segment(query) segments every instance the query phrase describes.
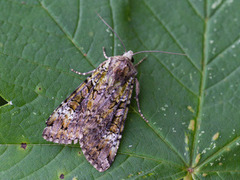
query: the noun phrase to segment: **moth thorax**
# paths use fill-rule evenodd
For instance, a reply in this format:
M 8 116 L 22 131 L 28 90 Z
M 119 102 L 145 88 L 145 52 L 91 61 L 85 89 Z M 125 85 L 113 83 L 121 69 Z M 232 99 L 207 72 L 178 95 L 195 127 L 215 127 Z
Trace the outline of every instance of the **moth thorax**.
M 124 53 L 123 56 L 124 57 L 129 58 L 127 59 L 132 60 L 133 54 L 134 54 L 133 51 L 130 50 L 130 51 Z
M 117 79 L 125 77 L 123 76 L 128 76 L 129 72 L 130 74 L 130 69 L 127 63 L 127 61 L 122 61 L 119 65 L 119 66 L 114 69 L 114 77 Z
M 126 82 L 130 77 L 135 76 L 136 72 L 136 71 L 130 60 L 125 57 L 125 60 L 119 60 L 114 64 L 113 68 L 109 72 L 111 75 L 112 83 L 121 82 L 121 84 L 127 83 Z

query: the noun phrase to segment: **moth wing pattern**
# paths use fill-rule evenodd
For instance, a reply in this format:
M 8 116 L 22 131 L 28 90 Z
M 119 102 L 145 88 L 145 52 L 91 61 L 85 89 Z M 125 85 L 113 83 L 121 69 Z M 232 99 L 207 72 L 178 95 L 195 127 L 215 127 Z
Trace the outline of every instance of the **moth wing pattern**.
M 98 113 L 90 117 L 86 118 L 85 123 L 82 124 L 82 133 L 81 131 L 82 136 L 80 140 L 80 145 L 84 154 L 86 158 L 98 171 L 102 172 L 108 169 L 111 165 L 115 158 L 121 139 L 125 121 L 127 116 L 128 110 L 128 106 L 130 103 L 130 99 L 132 94 L 134 79 L 130 79 L 128 83 L 126 84 L 127 86 L 123 92 L 119 97 L 115 98 L 116 102 L 109 103 L 111 98 L 115 94 L 111 94 L 108 98 L 109 100 L 105 101 L 104 105 L 98 109 L 98 112 L 102 112 L 100 118 Z
M 89 93 L 93 87 L 93 83 L 96 81 L 97 82 L 102 75 L 102 71 L 101 69 L 103 65 L 104 67 L 105 62 L 104 62 L 99 66 L 98 71 L 97 71 L 87 78 L 83 83 L 79 85 L 73 93 L 55 109 L 46 122 L 47 126 L 43 131 L 42 135 L 45 140 L 56 143 L 63 144 L 71 144 L 73 141 L 75 145 L 79 140 L 80 135 L 79 133 L 80 131 L 78 125 L 79 127 L 79 120 L 81 119 L 74 118 L 76 113 L 80 112 L 80 106 L 82 101 L 88 97 Z
M 134 66 L 126 57 L 120 56 L 114 56 L 102 63 L 91 76 L 74 91 L 53 113 L 46 122 L 47 126 L 43 132 L 43 138 L 54 143 L 65 144 L 77 143 L 78 141 L 86 158 L 98 171 L 102 172 L 108 169 L 114 160 L 118 149 L 128 111 L 128 105 L 129 105 L 137 72 Z

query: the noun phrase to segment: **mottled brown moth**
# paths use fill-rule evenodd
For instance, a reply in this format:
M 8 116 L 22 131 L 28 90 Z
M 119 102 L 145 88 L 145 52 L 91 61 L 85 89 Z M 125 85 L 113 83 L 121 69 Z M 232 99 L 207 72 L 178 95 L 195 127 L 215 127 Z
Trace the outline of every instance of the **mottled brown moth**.
M 72 94 L 55 109 L 46 122 L 47 126 L 44 130 L 42 135 L 45 140 L 61 144 L 70 144 L 79 142 L 82 150 L 86 158 L 98 171 L 102 172 L 108 169 L 114 160 L 118 149 L 128 111 L 128 108 L 132 94 L 134 85 L 136 86 L 136 100 L 139 112 L 142 118 L 147 122 L 148 122 L 141 112 L 139 104 L 138 96 L 140 92 L 139 83 L 136 77 L 137 73 L 136 67 L 145 59 L 143 59 L 135 65 L 133 63 L 133 55 L 145 52 L 161 52 L 163 51 L 142 51 L 135 53 L 132 51 L 127 51 L 122 41 L 115 31 L 99 16 L 102 21 L 112 30 L 119 39 L 125 49 L 125 53 L 120 56 L 107 57 L 107 56 L 103 48 L 103 53 L 106 60 L 95 69 L 86 73 L 82 73 L 72 70 L 73 71 L 78 74 L 83 75 L 91 74 Z M 180 54 L 178 53 L 169 53 L 172 54 Z

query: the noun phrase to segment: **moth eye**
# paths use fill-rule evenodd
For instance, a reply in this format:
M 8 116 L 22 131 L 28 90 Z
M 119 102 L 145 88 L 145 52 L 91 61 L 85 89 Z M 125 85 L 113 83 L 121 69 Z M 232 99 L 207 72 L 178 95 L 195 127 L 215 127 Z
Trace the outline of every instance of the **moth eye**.
M 134 58 L 132 56 L 131 62 L 134 62 Z

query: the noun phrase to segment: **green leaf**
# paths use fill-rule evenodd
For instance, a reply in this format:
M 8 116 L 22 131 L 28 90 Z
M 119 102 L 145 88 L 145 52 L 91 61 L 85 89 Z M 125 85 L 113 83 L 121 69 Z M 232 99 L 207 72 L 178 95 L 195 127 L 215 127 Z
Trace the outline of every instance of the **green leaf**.
M 237 179 L 240 175 L 240 132 L 240 83 L 239 79 L 240 75 L 240 36 L 239 32 L 240 26 L 240 1 L 234 0 L 214 0 L 210 1 L 184 0 L 180 1 L 158 0 L 141 0 L 101 1 L 85 0 L 79 1 L 53 0 L 37 1 L 1 0 L 0 5 L 0 95 L 8 104 L 0 107 L 0 179 L 139 179 L 143 178 L 152 179 L 179 179 L 183 178 L 204 179 Z M 106 47 L 108 56 L 121 55 L 124 51 L 119 41 L 97 16 L 96 12 L 100 14 L 109 25 L 119 34 L 128 50 L 138 51 L 145 50 L 156 50 L 183 53 L 188 56 L 181 56 L 157 53 L 136 55 L 135 60 L 138 61 L 145 56 L 149 57 L 138 68 L 138 77 L 140 84 L 140 104 L 142 112 L 149 122 L 145 122 L 138 113 L 136 102 L 133 97 L 126 123 L 122 140 L 115 160 L 111 168 L 104 173 L 100 173 L 91 166 L 84 157 L 78 144 L 65 146 L 44 141 L 41 134 L 45 126 L 45 122 L 54 109 L 86 78 L 71 72 L 71 68 L 83 72 L 92 70 L 105 60 L 102 54 L 102 47 Z

